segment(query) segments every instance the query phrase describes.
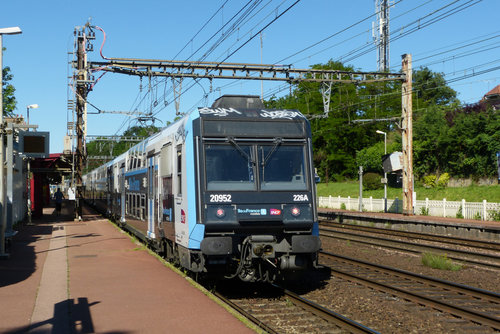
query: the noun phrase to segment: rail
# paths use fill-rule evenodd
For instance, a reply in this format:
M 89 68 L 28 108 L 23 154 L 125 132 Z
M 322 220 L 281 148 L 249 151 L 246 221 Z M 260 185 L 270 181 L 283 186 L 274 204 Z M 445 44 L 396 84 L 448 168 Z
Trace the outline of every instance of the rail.
M 322 257 L 328 259 L 327 265 L 331 268 L 332 274 L 355 281 L 380 291 L 396 295 L 419 304 L 428 306 L 467 320 L 490 327 L 496 330 L 500 330 L 500 294 L 468 286 L 438 279 L 364 261 L 326 252 L 321 252 Z

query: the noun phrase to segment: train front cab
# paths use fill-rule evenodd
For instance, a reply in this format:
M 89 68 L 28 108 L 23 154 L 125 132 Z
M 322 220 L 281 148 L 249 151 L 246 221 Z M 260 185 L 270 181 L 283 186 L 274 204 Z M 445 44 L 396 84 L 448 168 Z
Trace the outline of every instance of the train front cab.
M 199 130 L 199 199 L 201 206 L 200 215 L 206 229 L 200 247 L 206 261 L 205 266 L 209 272 L 219 269 L 230 273 L 227 277 L 238 277 L 245 281 L 272 281 L 286 273 L 309 270 L 315 264 L 320 244 L 317 221 L 316 200 L 310 129 L 308 121 L 297 111 L 283 111 L 263 110 L 208 109 L 200 109 L 199 125 L 193 127 Z

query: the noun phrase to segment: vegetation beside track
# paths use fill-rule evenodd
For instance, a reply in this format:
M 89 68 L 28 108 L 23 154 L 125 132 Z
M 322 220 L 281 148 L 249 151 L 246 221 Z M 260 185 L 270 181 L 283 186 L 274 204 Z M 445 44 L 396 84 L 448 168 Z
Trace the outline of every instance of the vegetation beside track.
M 426 198 L 430 200 L 441 200 L 445 198 L 449 201 L 460 201 L 464 199 L 468 202 L 481 202 L 486 199 L 489 202 L 500 202 L 500 185 L 484 186 L 471 185 L 473 186 L 450 188 L 452 187 L 440 188 L 433 188 L 417 187 L 415 188 L 417 199 L 422 200 Z M 318 196 L 337 196 L 346 197 L 350 196 L 355 198 L 359 197 L 359 185 L 358 181 L 347 181 L 345 182 L 339 182 L 321 183 L 317 184 L 317 190 Z M 376 190 L 363 190 L 363 197 L 384 198 L 384 189 Z M 398 198 L 402 200 L 402 189 L 387 187 L 387 198 L 392 199 Z

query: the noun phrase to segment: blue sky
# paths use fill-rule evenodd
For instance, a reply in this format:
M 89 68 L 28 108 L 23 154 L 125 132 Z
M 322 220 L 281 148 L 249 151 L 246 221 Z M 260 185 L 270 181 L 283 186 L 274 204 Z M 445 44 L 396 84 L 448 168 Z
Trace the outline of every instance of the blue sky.
M 30 123 L 39 125 L 39 131 L 51 131 L 51 153 L 61 152 L 63 148 L 63 137 L 67 132 L 67 121 L 72 122 L 72 114 L 67 112 L 67 100 L 74 98 L 66 78 L 72 75 L 72 69 L 68 66 L 73 48 L 75 27 L 83 25 L 90 19 L 92 24 L 103 28 L 108 38 L 103 48 L 103 55 L 109 57 L 190 60 L 199 60 L 221 35 L 216 33 L 226 23 L 247 3 L 257 5 L 245 23 L 203 59 L 207 61 L 221 61 L 278 15 L 295 3 L 295 0 L 248 0 L 172 1 L 88 0 L 84 2 L 69 0 L 29 0 L 3 1 L 0 5 L 0 27 L 19 26 L 23 31 L 22 35 L 4 36 L 3 44 L 7 49 L 3 54 L 4 65 L 11 68 L 18 103 L 16 113 L 26 116 L 26 106 L 37 103 L 39 108 L 30 111 Z M 500 70 L 491 70 L 499 66 L 500 27 L 498 20 L 500 0 L 436 0 L 432 1 L 394 0 L 390 13 L 390 27 L 393 40 L 390 45 L 391 72 L 399 71 L 402 53 L 411 53 L 414 61 L 413 67 L 427 66 L 434 71 L 443 73 L 464 103 L 478 102 L 486 92 L 500 84 Z M 330 60 L 345 60 L 358 71 L 377 71 L 377 52 L 372 47 L 372 23 L 375 11 L 374 0 L 301 0 L 263 32 L 262 62 L 266 64 L 282 63 L 304 68 Z M 89 94 L 88 101 L 104 111 L 155 111 L 157 127 L 172 119 L 175 111 L 171 93 L 163 97 L 164 92 L 171 92 L 171 81 L 149 80 L 108 73 L 102 77 Z M 189 111 L 195 107 L 209 105 L 221 94 L 261 94 L 261 83 L 251 81 L 215 81 L 202 80 L 191 88 L 185 89 L 180 101 L 180 111 Z M 129 126 L 138 124 L 133 117 L 115 114 L 88 115 L 88 135 L 108 135 L 121 134 Z M 226 61 L 242 63 L 261 63 L 260 38 L 254 38 Z M 281 83 L 263 82 L 264 96 L 287 94 L 288 89 Z M 99 51 L 104 36 L 97 29 L 94 51 L 88 54 L 89 61 L 102 61 Z M 367 48 L 366 54 L 351 57 L 352 49 Z M 189 88 L 194 82 L 185 80 L 182 87 Z M 151 84 L 153 94 L 145 94 Z M 89 112 L 96 111 L 89 105 Z

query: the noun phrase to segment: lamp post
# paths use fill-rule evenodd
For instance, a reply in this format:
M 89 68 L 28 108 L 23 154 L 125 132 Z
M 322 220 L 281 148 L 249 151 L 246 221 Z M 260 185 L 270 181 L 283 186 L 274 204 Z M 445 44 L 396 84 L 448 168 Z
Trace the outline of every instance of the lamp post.
M 35 109 L 39 107 L 38 104 L 30 104 L 32 105 L 28 105 L 27 108 L 27 123 L 29 126 L 29 110 L 31 109 Z M 29 127 L 28 130 L 29 132 Z
M 0 28 L 0 71 L 2 72 L 0 75 L 0 197 L 1 217 L 0 240 L 0 258 L 6 258 L 10 255 L 5 252 L 5 234 L 7 222 L 6 197 L 6 189 L 4 180 L 5 176 L 4 163 L 4 131 L 3 108 L 3 46 L 2 41 L 3 35 L 19 34 L 23 31 L 18 27 L 9 27 L 7 28 Z
M 384 212 L 387 212 L 387 174 L 384 170 Z M 385 135 L 384 136 L 384 155 L 388 154 L 387 153 L 387 148 L 386 141 L 387 133 L 379 130 L 376 130 L 376 133 Z

